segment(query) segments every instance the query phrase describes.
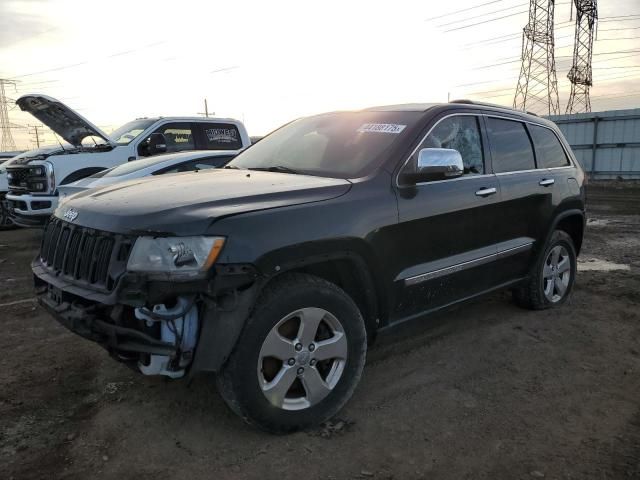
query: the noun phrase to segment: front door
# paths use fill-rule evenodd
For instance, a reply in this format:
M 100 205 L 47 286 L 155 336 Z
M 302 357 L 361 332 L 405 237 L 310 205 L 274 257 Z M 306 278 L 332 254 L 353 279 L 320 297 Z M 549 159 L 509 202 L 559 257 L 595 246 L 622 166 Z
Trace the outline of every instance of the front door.
M 474 114 L 455 114 L 440 118 L 402 170 L 415 169 L 418 151 L 423 148 L 442 148 L 455 149 L 461 154 L 464 166 L 464 175 L 453 179 L 433 181 L 410 186 L 397 185 L 399 220 L 394 237 L 397 249 L 398 260 L 395 264 L 395 303 L 392 307 L 392 321 L 402 320 L 486 290 L 493 285 L 491 268 L 496 252 L 494 228 L 499 218 L 499 185 L 488 164 L 486 139 L 481 128 L 481 118 Z

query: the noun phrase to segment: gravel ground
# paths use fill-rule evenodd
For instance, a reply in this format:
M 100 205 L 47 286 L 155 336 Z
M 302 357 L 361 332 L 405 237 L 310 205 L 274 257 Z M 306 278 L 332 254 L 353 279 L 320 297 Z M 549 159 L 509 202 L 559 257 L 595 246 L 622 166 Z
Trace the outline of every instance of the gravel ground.
M 316 429 L 287 436 L 270 436 L 245 426 L 220 400 L 210 376 L 199 376 L 192 384 L 140 376 L 110 359 L 102 349 L 66 331 L 34 303 L 28 264 L 38 249 L 39 233 L 31 230 L 0 232 L 0 315 L 3 332 L 0 341 L 0 479 L 172 478 L 201 479 L 345 479 L 349 478 L 404 479 L 589 479 L 640 478 L 640 188 L 636 185 L 616 187 L 589 186 L 590 217 L 575 291 L 567 305 L 553 311 L 533 312 L 517 309 L 506 291 L 462 306 L 385 338 L 371 349 L 362 382 L 348 405 L 333 422 Z

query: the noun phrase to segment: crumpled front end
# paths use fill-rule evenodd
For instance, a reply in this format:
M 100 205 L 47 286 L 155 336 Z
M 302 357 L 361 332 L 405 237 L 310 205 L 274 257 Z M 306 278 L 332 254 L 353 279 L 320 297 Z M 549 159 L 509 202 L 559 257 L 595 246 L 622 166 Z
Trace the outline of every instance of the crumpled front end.
M 237 288 L 252 284 L 255 276 L 249 269 L 215 269 L 208 277 L 181 281 L 152 278 L 144 274 L 128 272 L 126 266 L 137 237 L 101 231 L 81 226 L 53 217 L 45 229 L 40 253 L 32 264 L 37 296 L 40 304 L 62 324 L 73 332 L 102 346 L 116 359 L 126 363 L 146 375 L 162 375 L 174 378 L 183 377 L 188 370 L 216 370 L 227 357 L 239 334 L 247 310 L 237 307 L 245 304 L 251 288 L 239 293 Z

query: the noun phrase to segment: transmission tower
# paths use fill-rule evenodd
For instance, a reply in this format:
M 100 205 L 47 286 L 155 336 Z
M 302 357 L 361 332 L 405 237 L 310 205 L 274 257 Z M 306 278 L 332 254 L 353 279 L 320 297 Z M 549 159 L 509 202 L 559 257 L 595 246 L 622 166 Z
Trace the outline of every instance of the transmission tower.
M 528 24 L 523 28 L 521 60 L 522 64 L 513 104 L 514 108 L 525 110 L 538 110 L 550 114 L 559 114 L 559 104 L 554 52 L 554 14 L 555 0 L 530 0 Z
M 9 122 L 7 104 L 8 106 L 8 100 L 5 94 L 5 85 L 15 85 L 15 82 L 3 79 L 0 79 L 0 130 L 2 130 L 2 136 L 0 144 L 0 151 L 13 151 L 17 149 L 11 133 L 11 129 L 14 126 Z
M 591 112 L 589 91 L 592 84 L 592 57 L 594 34 L 596 28 L 597 14 L 597 0 L 574 0 L 576 11 L 575 36 L 572 66 L 567 76 L 571 84 L 571 90 L 565 113 Z

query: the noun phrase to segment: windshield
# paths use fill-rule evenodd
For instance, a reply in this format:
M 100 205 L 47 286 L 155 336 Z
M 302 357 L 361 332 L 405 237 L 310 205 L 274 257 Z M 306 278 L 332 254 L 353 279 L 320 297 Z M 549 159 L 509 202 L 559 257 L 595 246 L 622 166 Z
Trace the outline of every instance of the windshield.
M 155 120 L 149 119 L 140 119 L 129 122 L 112 132 L 110 136 L 118 145 L 127 145 L 141 134 L 151 125 L 155 122 Z
M 355 178 L 367 175 L 379 166 L 392 146 L 406 136 L 411 127 L 423 116 L 422 112 L 371 112 L 367 111 L 330 113 L 296 120 L 275 131 L 242 153 L 228 164 L 227 168 L 290 170 L 298 173 L 337 178 Z

